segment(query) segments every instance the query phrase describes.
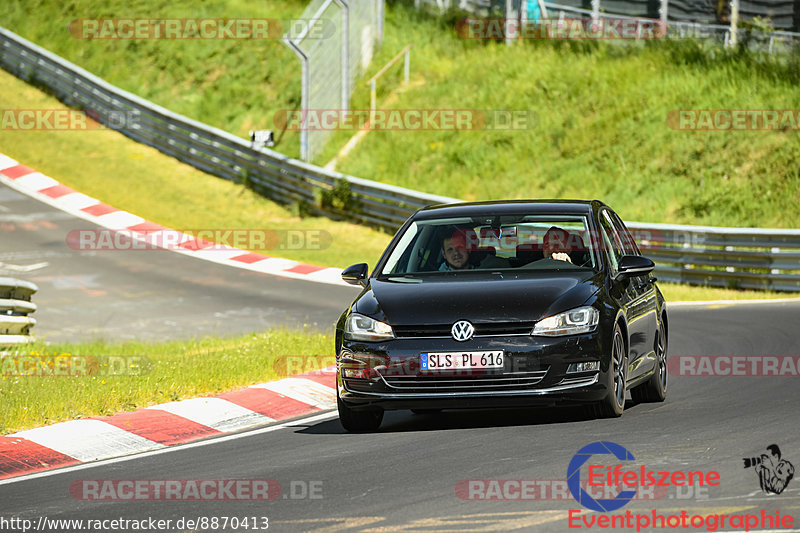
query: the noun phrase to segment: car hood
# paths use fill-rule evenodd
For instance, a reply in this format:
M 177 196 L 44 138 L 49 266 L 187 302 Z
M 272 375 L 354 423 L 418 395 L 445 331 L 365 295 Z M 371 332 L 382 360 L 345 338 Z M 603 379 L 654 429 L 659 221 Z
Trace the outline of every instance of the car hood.
M 368 287 L 354 305 L 352 310 L 394 325 L 449 324 L 461 319 L 482 322 L 537 321 L 548 316 L 582 305 L 600 289 L 602 276 L 594 272 L 562 272 L 506 276 L 493 275 L 489 278 L 476 278 L 468 275 L 461 279 L 446 279 L 418 282 L 380 280 L 372 278 Z

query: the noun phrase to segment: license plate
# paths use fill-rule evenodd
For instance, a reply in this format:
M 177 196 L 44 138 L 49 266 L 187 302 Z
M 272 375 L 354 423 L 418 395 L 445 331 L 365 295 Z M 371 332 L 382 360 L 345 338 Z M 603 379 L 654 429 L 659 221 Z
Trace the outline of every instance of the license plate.
M 420 358 L 421 370 L 439 370 L 462 369 L 503 369 L 504 351 L 490 351 L 488 352 L 453 352 L 421 353 Z

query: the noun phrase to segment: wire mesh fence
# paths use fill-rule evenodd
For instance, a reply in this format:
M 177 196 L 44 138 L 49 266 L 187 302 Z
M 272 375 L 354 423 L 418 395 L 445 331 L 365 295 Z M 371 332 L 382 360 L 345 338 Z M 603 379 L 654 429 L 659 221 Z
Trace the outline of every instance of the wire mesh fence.
M 292 49 L 301 61 L 302 69 L 302 86 L 301 113 L 304 121 L 309 110 L 335 110 L 347 111 L 356 78 L 364 72 L 368 66 L 377 43 L 383 39 L 384 0 L 312 0 L 300 18 L 306 22 L 304 30 L 285 35 L 282 41 Z M 300 127 L 300 158 L 308 162 L 320 153 L 332 132 L 332 128 L 312 129 Z
M 458 10 L 484 17 L 503 17 L 507 19 L 534 20 L 540 17 L 553 19 L 638 19 L 661 20 L 666 28 L 665 38 L 676 39 L 708 39 L 727 46 L 744 41 L 748 47 L 772 53 L 790 53 L 800 41 L 800 2 L 789 0 L 735 0 L 720 2 L 680 0 L 560 0 L 556 3 L 539 0 L 414 0 L 415 7 L 432 11 Z

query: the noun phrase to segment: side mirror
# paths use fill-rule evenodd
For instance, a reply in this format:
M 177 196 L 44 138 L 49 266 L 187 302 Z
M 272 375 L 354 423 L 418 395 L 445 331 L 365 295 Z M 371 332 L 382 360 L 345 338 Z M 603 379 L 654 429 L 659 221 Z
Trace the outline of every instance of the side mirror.
M 347 283 L 353 285 L 359 284 L 366 287 L 366 281 L 368 274 L 368 265 L 365 263 L 360 263 L 351 266 L 342 271 L 341 278 Z
M 618 267 L 617 279 L 622 279 L 647 274 L 653 271 L 655 265 L 653 261 L 643 256 L 625 255 L 620 259 Z

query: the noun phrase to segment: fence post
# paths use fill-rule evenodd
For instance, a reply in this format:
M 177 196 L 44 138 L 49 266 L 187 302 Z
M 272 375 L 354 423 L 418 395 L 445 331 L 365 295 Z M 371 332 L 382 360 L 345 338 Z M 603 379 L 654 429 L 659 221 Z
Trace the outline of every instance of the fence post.
M 341 97 L 342 102 L 341 105 L 343 112 L 349 109 L 350 86 L 349 65 L 349 19 L 350 15 L 348 3 L 341 0 L 333 0 L 341 9 L 342 38 L 341 63 L 342 76 Z
M 308 134 L 308 130 L 305 126 L 307 118 L 310 86 L 309 71 L 309 56 L 291 39 L 284 39 L 284 41 L 295 53 L 301 61 L 301 119 L 300 140 L 300 157 L 304 162 L 309 160 Z
M 731 10 L 730 19 L 730 39 L 729 43 L 731 47 L 736 47 L 738 42 L 738 29 L 739 7 L 739 0 L 731 0 L 730 5 Z
M 377 30 L 378 36 L 377 38 L 378 42 L 382 44 L 384 39 L 384 11 L 385 9 L 384 0 L 375 0 L 378 2 L 377 9 L 377 15 L 378 19 L 377 24 Z
M 404 86 L 408 86 L 409 82 L 410 72 L 410 49 L 408 49 L 405 54 L 404 61 Z
M 509 46 L 512 44 L 513 40 L 510 34 L 509 27 L 510 29 L 510 21 L 518 18 L 516 14 L 516 10 L 514 8 L 514 4 L 513 0 L 506 0 L 504 27 L 505 39 L 505 43 Z

